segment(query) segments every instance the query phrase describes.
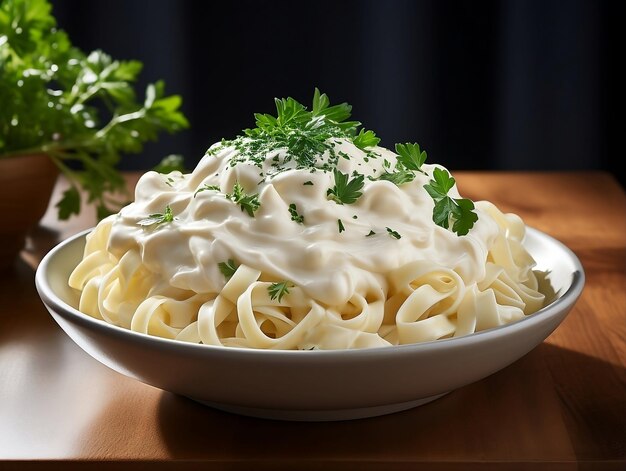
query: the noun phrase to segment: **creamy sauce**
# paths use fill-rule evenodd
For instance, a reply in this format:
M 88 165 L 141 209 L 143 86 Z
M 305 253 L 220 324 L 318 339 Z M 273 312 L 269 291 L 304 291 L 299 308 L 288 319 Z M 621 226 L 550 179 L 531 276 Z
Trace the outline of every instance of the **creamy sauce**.
M 327 191 L 334 183 L 332 172 L 293 168 L 271 176 L 276 155 L 269 155 L 261 168 L 253 163 L 239 163 L 231 169 L 229 160 L 238 152 L 229 146 L 204 157 L 191 174 L 146 172 L 138 182 L 133 203 L 122 209 L 114 222 L 109 243 L 109 251 L 120 258 L 128 249 L 139 246 L 142 260 L 146 267 L 166 279 L 175 287 L 196 292 L 219 292 L 226 283 L 217 263 L 231 259 L 255 268 L 277 280 L 288 280 L 300 287 L 311 297 L 329 305 L 346 304 L 361 281 L 372 274 L 385 274 L 411 261 L 425 260 L 454 269 L 468 286 L 484 278 L 487 252 L 499 230 L 492 218 L 477 205 L 478 220 L 467 236 L 460 236 L 435 224 L 432 219 L 433 201 L 423 187 L 430 180 L 434 165 L 423 165 L 426 175 L 418 174 L 413 182 L 399 186 L 387 181 L 371 181 L 366 177 L 361 197 L 353 204 L 339 204 L 327 198 Z M 350 157 L 338 160 L 338 170 L 350 174 L 354 171 L 375 178 L 384 171 L 384 160 L 395 166 L 396 154 L 379 146 L 371 150 L 380 156 L 373 159 L 347 140 L 341 140 L 335 150 Z M 224 195 L 231 192 L 236 181 L 248 192 L 259 194 L 260 208 L 252 217 Z M 175 218 L 173 222 L 155 227 L 142 227 L 137 223 L 151 213 L 163 213 L 165 205 L 170 205 Z M 289 204 L 295 204 L 299 214 L 304 217 L 304 224 L 294 222 L 289 211 Z M 221 191 L 196 191 L 205 185 L 217 185 Z M 387 227 L 401 235 L 400 240 L 390 236 Z M 460 197 L 455 187 L 449 192 L 452 197 Z M 345 231 L 339 233 L 338 220 L 342 221 Z

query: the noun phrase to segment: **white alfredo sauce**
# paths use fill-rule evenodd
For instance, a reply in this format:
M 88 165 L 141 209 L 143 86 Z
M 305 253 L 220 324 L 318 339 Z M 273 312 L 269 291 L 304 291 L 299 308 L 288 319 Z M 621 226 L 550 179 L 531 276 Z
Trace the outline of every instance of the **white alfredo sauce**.
M 373 158 L 346 139 L 337 140 L 335 151 L 343 153 L 349 158 L 339 157 L 337 168 L 344 173 L 357 172 L 366 176 L 361 197 L 353 204 L 339 204 L 327 197 L 327 190 L 335 184 L 331 171 L 292 168 L 273 174 L 276 157 L 280 160 L 285 156 L 279 152 L 268 155 L 261 166 L 242 161 L 231 167 L 229 160 L 239 152 L 233 147 L 212 146 L 214 153 L 205 155 L 191 174 L 148 172 L 141 177 L 135 189 L 135 201 L 114 216 L 108 250 L 119 257 L 129 250 L 138 248 L 144 265 L 175 287 L 196 292 L 220 292 L 226 281 L 217 264 L 231 259 L 256 269 L 278 281 L 287 280 L 300 287 L 311 297 L 328 305 L 344 305 L 358 286 L 374 275 L 381 284 L 387 283 L 382 275 L 415 260 L 425 260 L 454 269 L 468 286 L 484 278 L 488 247 L 492 246 L 499 229 L 493 218 L 477 204 L 478 221 L 466 236 L 460 236 L 435 224 L 432 218 L 434 202 L 423 187 L 430 181 L 435 165 L 423 165 L 424 174 L 417 173 L 413 181 L 399 186 L 384 180 L 370 181 L 384 172 L 384 161 L 395 168 L 396 154 L 382 147 L 371 148 L 379 157 Z M 247 194 L 259 193 L 260 207 L 253 217 L 228 198 L 236 181 L 243 186 Z M 171 207 L 175 220 L 155 227 L 143 227 L 137 223 L 152 213 L 162 213 L 167 205 Z M 292 203 L 304 218 L 303 225 L 293 221 L 289 208 Z M 221 191 L 209 190 L 196 192 L 205 185 L 218 185 Z M 455 186 L 448 195 L 460 198 Z M 346 229 L 340 233 L 338 219 Z M 388 229 L 399 234 L 399 239 L 392 236 Z

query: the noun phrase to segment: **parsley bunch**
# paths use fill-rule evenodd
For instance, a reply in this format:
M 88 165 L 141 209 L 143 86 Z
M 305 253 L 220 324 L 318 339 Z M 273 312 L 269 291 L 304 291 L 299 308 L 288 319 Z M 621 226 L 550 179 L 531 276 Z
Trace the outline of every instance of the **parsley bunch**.
M 72 45 L 66 33 L 57 29 L 48 0 L 3 0 L 0 4 L 0 132 L 0 159 L 31 154 L 47 154 L 68 179 L 71 185 L 57 205 L 59 219 L 67 219 L 81 210 L 79 186 L 87 192 L 89 202 L 96 203 L 99 219 L 119 209 L 119 204 L 108 195 L 125 188 L 125 183 L 116 166 L 123 154 L 141 153 L 145 142 L 156 140 L 162 131 L 172 133 L 188 127 L 187 120 L 180 110 L 181 98 L 175 95 L 166 96 L 162 80 L 148 85 L 143 98 L 139 101 L 133 86 L 142 68 L 142 63 L 135 60 L 124 61 L 116 60 L 99 50 L 87 54 Z M 177 159 L 171 157 L 166 165 L 169 169 Z
M 380 140 L 373 131 L 362 129 L 356 133 L 361 124 L 357 121 L 349 121 L 353 107 L 346 103 L 331 106 L 329 97 L 315 88 L 311 110 L 292 98 L 275 98 L 276 115 L 255 113 L 256 128 L 244 129 L 243 134 L 231 141 L 223 140 L 222 145 L 206 153 L 210 154 L 225 146 L 234 146 L 238 151 L 230 161 L 230 167 L 242 162 L 253 163 L 262 169 L 268 156 L 274 154 L 271 166 L 275 169 L 266 176 L 271 177 L 276 174 L 294 167 L 298 169 L 320 170 L 333 173 L 334 185 L 327 189 L 327 198 L 339 204 L 354 204 L 361 196 L 364 185 L 365 175 L 354 172 L 350 175 L 342 173 L 337 167 L 339 158 L 351 158 L 346 153 L 333 150 L 338 139 L 347 139 L 366 153 L 364 160 L 380 157 L 371 147 L 377 146 Z M 477 220 L 473 202 L 467 199 L 450 197 L 446 194 L 456 181 L 448 173 L 440 169 L 435 169 L 433 179 L 424 187 L 435 203 L 432 219 L 438 225 L 461 235 L 466 235 Z M 394 145 L 397 156 L 395 166 L 391 170 L 391 163 L 385 159 L 383 163 L 384 172 L 377 178 L 369 176 L 369 180 L 385 180 L 400 186 L 414 181 L 417 174 L 427 175 L 422 168 L 427 158 L 427 153 L 416 143 L 402 143 Z M 289 210 L 292 220 L 300 224 L 304 224 L 304 217 L 297 212 L 295 205 L 291 203 Z M 258 207 L 256 200 L 252 199 L 253 205 L 240 205 L 252 216 Z M 386 228 L 389 235 L 397 240 L 402 237 L 397 231 Z M 339 218 L 336 223 L 340 234 L 347 229 Z M 376 235 L 373 230 L 366 237 Z M 197 193 L 211 188 L 200 188 Z M 239 198 L 230 198 L 239 204 Z M 303 185 L 313 185 L 310 180 Z
M 231 165 L 245 161 L 250 161 L 261 167 L 268 154 L 281 150 L 285 152 L 285 159 L 280 163 L 276 157 L 274 165 L 277 172 L 285 168 L 287 163 L 295 160 L 296 168 L 317 168 L 328 171 L 335 167 L 338 156 L 333 149 L 332 138 L 348 138 L 359 148 L 364 149 L 376 145 L 379 141 L 373 131 L 361 130 L 357 135 L 357 130 L 362 123 L 350 120 L 352 106 L 346 103 L 331 106 L 328 96 L 315 88 L 311 110 L 291 97 L 275 99 L 276 115 L 255 113 L 256 128 L 244 129 L 242 136 L 238 136 L 234 141 L 224 141 L 228 145 L 234 145 L 240 154 L 231 161 Z M 324 162 L 319 159 L 327 150 L 330 155 L 330 161 Z

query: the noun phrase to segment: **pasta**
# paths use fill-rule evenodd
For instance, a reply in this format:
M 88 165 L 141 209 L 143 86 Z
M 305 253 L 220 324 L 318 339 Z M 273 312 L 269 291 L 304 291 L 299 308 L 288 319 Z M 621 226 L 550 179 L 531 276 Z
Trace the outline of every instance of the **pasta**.
M 88 236 L 83 258 L 69 278 L 70 286 L 80 291 L 79 311 L 103 321 L 142 333 L 188 342 L 229 347 L 268 349 L 356 349 L 415 343 L 468 335 L 518 320 L 544 306 L 544 296 L 539 290 L 533 259 L 523 246 L 525 225 L 517 215 L 503 213 L 489 201 L 475 202 L 476 222 L 465 236 L 433 222 L 434 200 L 424 188 L 442 166 L 425 164 L 401 185 L 378 176 L 399 166 L 397 153 L 375 145 L 363 151 L 350 138 L 334 137 L 332 153 L 342 156 L 328 168 L 329 152 L 322 153 L 318 161 L 306 167 L 289 158 L 288 150 L 269 151 L 262 160 L 241 159 L 242 147 L 226 142 L 213 145 L 191 174 L 146 172 L 137 184 L 134 202 L 100 222 Z M 357 199 L 348 205 L 331 197 L 339 175 L 358 175 L 365 177 Z M 455 185 L 448 194 L 453 198 L 461 198 Z

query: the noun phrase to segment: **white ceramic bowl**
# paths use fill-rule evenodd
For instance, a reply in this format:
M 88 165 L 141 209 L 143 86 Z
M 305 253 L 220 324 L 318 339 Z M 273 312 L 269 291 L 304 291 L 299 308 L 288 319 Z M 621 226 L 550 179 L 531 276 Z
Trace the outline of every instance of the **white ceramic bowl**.
M 36 285 L 41 299 L 58 324 L 88 354 L 118 372 L 159 388 L 186 396 L 215 408 L 250 416 L 289 420 L 342 420 L 376 416 L 412 408 L 437 398 L 448 392 L 481 379 L 511 364 L 542 342 L 563 320 L 579 297 L 584 285 L 584 271 L 578 258 L 565 245 L 547 235 L 529 227 L 525 245 L 538 262 L 537 269 L 549 271 L 548 279 L 555 292 L 554 299 L 547 307 L 514 323 L 462 337 L 418 344 L 345 351 L 286 351 L 241 349 L 192 344 L 136 333 L 93 318 L 76 310 L 78 296 L 67 284 L 68 277 L 82 256 L 87 230 L 59 244 L 44 257 L 36 273 Z

